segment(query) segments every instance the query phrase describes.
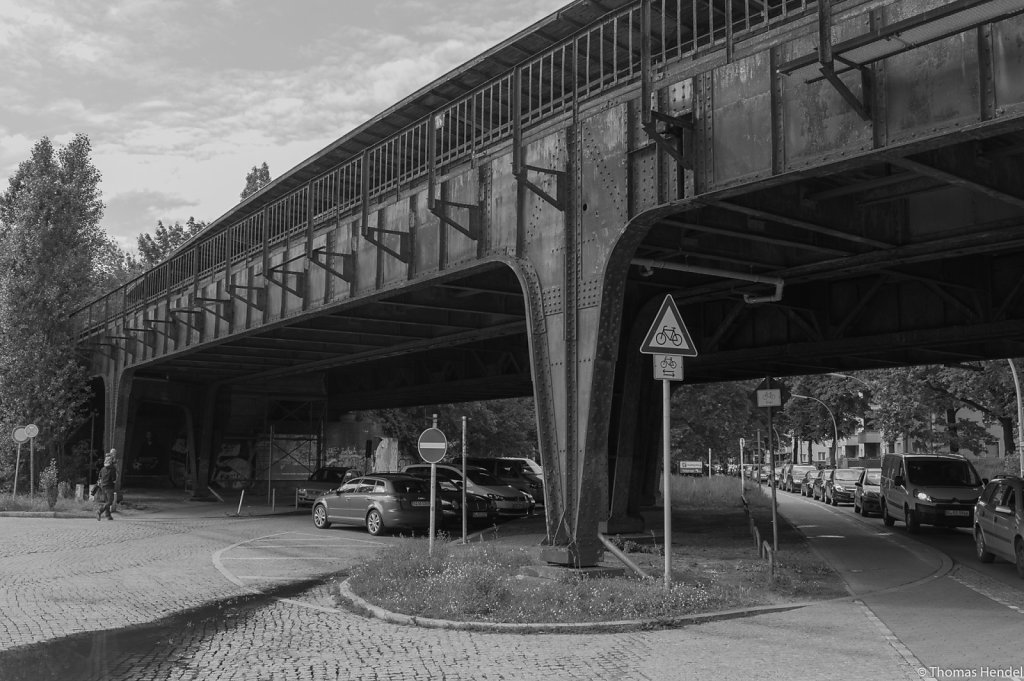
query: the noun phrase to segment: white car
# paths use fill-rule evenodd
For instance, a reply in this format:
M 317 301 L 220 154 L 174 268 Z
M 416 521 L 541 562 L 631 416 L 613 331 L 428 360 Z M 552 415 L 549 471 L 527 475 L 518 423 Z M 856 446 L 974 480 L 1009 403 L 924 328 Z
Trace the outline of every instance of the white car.
M 500 516 L 527 516 L 536 502 L 529 494 L 502 483 L 484 469 L 473 466 L 466 466 L 466 490 L 492 500 Z M 462 466 L 447 464 L 437 464 L 437 482 L 443 488 L 449 485 L 453 488 L 459 489 L 463 486 Z M 430 479 L 431 464 L 415 464 L 404 467 L 402 472 L 422 478 Z

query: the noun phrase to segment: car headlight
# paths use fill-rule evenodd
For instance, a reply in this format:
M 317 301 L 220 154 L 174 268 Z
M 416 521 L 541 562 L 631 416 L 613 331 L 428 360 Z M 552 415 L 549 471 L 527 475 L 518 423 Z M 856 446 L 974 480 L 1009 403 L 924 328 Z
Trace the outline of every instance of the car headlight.
M 495 500 L 499 500 L 503 498 L 500 495 L 492 493 L 489 493 L 486 495 L 488 499 Z
M 844 486 L 839 485 L 835 485 L 834 487 L 834 491 L 842 492 L 846 491 Z
M 915 490 L 915 497 L 919 500 L 927 502 L 932 502 L 932 498 L 924 492 Z
M 528 503 L 535 503 L 535 499 L 531 494 L 524 492 L 523 493 L 524 497 Z

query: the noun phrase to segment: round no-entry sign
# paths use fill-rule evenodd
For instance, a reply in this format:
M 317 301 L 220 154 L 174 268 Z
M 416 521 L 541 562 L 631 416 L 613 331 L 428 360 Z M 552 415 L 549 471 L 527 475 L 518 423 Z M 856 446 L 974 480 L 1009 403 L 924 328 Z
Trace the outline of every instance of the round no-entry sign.
M 446 453 L 447 449 L 447 440 L 444 434 L 438 428 L 427 428 L 420 436 L 418 440 L 418 450 L 421 457 L 425 462 L 433 464 L 437 463 L 442 460 Z

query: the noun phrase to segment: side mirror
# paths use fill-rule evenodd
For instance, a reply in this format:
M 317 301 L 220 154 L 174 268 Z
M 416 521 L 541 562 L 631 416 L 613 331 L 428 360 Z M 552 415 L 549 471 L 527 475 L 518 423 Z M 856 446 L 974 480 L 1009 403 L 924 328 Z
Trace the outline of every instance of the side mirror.
M 855 486 L 860 487 L 864 486 L 862 482 L 858 480 L 855 484 Z
M 896 486 L 902 486 L 906 483 L 902 475 L 897 475 L 893 477 L 893 484 Z

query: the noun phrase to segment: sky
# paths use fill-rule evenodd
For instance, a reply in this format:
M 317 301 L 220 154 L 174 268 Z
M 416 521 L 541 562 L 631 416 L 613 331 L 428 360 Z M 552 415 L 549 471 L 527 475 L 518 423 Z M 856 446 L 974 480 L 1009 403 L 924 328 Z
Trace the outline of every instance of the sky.
M 6 191 L 9 178 L 43 136 L 62 146 L 80 132 L 89 137 L 106 208 L 102 226 L 123 248 L 134 248 L 138 234 L 153 232 L 159 219 L 167 225 L 189 219 L 213 221 L 237 203 L 249 169 L 266 161 L 274 179 L 394 103 L 568 3 L 564 0 L 281 0 L 0 0 L 0 191 Z

